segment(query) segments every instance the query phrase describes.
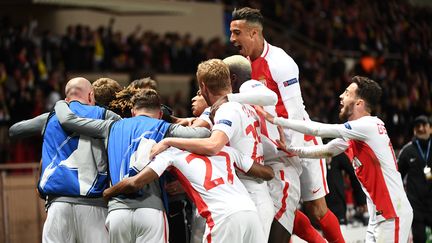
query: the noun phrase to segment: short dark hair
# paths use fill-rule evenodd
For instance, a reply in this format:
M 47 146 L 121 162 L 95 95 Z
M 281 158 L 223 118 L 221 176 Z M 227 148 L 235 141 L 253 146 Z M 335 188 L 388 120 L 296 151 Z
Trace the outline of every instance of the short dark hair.
M 258 24 L 261 26 L 263 26 L 263 21 L 264 19 L 259 9 L 255 9 L 247 7 L 245 7 L 238 9 L 234 9 L 234 11 L 232 13 L 232 21 L 239 20 L 245 20 L 248 22 Z
M 379 103 L 381 99 L 382 93 L 382 89 L 378 83 L 371 79 L 365 77 L 359 76 L 355 76 L 352 78 L 352 82 L 357 84 L 358 88 L 357 86 L 356 94 L 359 98 L 363 99 L 366 103 L 366 105 L 370 112 L 374 111 L 376 107 Z
M 160 110 L 161 104 L 160 97 L 156 90 L 150 89 L 143 89 L 141 90 L 140 90 L 132 97 L 131 102 L 133 106 L 133 108 L 138 109 L 149 109 L 153 110 L 158 109 Z

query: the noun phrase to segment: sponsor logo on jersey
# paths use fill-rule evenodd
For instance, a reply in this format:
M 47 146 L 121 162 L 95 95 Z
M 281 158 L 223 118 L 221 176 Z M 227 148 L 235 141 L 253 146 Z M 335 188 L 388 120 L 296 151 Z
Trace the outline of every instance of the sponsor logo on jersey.
M 296 78 L 294 78 L 283 82 L 284 87 L 286 87 L 293 84 L 298 83 L 298 79 Z
M 351 125 L 347 122 L 345 123 L 344 124 L 344 125 L 347 129 L 352 130 L 352 129 Z
M 215 123 L 218 124 L 224 124 L 228 126 L 232 126 L 232 122 L 228 120 L 224 119 L 220 120 L 219 120 Z

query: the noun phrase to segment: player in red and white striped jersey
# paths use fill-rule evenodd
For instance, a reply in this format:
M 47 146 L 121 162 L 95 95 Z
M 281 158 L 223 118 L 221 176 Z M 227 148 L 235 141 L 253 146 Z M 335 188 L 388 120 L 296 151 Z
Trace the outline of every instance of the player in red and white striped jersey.
M 257 128 L 259 121 L 255 110 L 249 105 L 245 105 L 235 102 L 230 102 L 222 103 L 227 100 L 226 96 L 231 93 L 231 85 L 228 68 L 221 60 L 216 59 L 212 59 L 202 63 L 198 66 L 197 77 L 201 92 L 208 104 L 213 105 L 220 99 L 221 103 L 215 115 L 213 128 L 210 138 L 202 139 L 191 139 L 169 138 L 163 140 L 154 147 L 152 154 L 156 154 L 169 146 L 175 147 L 199 154 L 204 155 L 213 155 L 218 153 L 222 147 L 228 144 L 242 152 L 242 154 L 251 158 L 257 163 L 262 164 L 263 160 L 262 146 Z M 257 208 L 266 238 L 267 239 L 274 216 L 274 209 L 272 200 L 268 191 L 267 184 L 262 180 L 242 175 L 242 180 Z
M 268 180 L 273 177 L 273 171 L 268 167 L 257 164 L 249 157 L 243 155 L 233 148 L 225 147 L 214 156 L 203 156 L 174 148 L 170 148 L 160 154 L 142 171 L 136 176 L 122 180 L 121 182 L 105 191 L 104 196 L 108 198 L 121 193 L 136 191 L 157 178 L 169 167 L 171 173 L 176 175 L 188 195 L 194 202 L 200 214 L 206 221 L 206 230 L 203 238 L 203 242 L 229 242 L 260 243 L 265 242 L 265 238 L 256 208 L 246 189 L 235 173 L 235 166 L 250 175 Z
M 266 119 L 276 124 L 304 133 L 324 137 L 336 137 L 332 141 L 325 145 L 310 147 L 288 147 L 287 149 L 300 155 L 300 156 L 317 158 L 322 157 L 330 157 L 345 152 L 351 160 L 357 176 L 367 197 L 367 201 L 370 218 L 365 242 L 407 242 L 413 217 L 412 209 L 405 192 L 400 174 L 397 169 L 396 158 L 389 138 L 383 122 L 371 114 L 380 99 L 382 91 L 379 85 L 374 81 L 364 77 L 354 76 L 352 82 L 340 97 L 342 107 L 339 115 L 341 119 L 349 121 L 343 124 L 326 124 L 309 121 L 302 121 L 280 118 L 274 118 L 269 114 L 262 111 Z M 281 147 L 287 147 L 282 138 Z
M 252 63 L 252 78 L 262 82 L 278 95 L 278 101 L 275 107 L 265 107 L 267 111 L 275 115 L 298 120 L 310 120 L 303 104 L 299 82 L 299 70 L 297 65 L 291 57 L 283 50 L 266 42 L 262 34 L 263 26 L 263 18 L 258 9 L 243 8 L 234 11 L 230 27 L 231 33 L 231 42 L 238 48 L 241 55 L 249 57 Z M 324 197 L 328 192 L 326 179 L 326 169 L 324 160 L 318 160 L 319 164 L 313 159 L 301 159 L 300 181 L 301 195 L 306 209 L 312 217 L 321 227 L 327 240 L 331 242 L 344 242 L 337 218 L 327 207 Z M 296 227 L 299 223 L 294 224 L 294 233 L 308 241 L 317 242 L 319 237 L 307 218 L 302 213 L 296 212 L 296 222 L 301 222 L 301 227 Z M 290 143 L 299 146 L 306 146 L 322 144 L 320 138 L 305 136 L 297 132 L 288 129 L 284 132 Z M 298 175 L 293 174 L 288 179 L 294 187 L 298 182 Z M 278 136 L 268 124 L 268 134 L 271 139 L 276 139 Z M 284 222 L 278 221 L 291 233 L 292 226 Z M 283 170 L 282 163 L 275 161 L 275 165 L 279 166 L 276 170 Z M 280 178 L 281 183 L 287 181 Z M 278 241 L 279 236 L 274 239 Z M 274 199 L 278 197 L 272 195 Z

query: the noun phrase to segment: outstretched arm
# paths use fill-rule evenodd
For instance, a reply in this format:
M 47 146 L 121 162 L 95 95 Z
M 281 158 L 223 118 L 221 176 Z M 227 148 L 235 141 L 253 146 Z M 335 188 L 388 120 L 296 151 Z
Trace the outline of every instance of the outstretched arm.
M 227 144 L 229 140 L 227 136 L 223 132 L 219 131 L 213 131 L 209 138 L 194 139 L 180 138 L 166 138 L 161 141 L 152 148 L 150 158 L 154 158 L 158 154 L 165 150 L 170 146 L 175 147 L 182 150 L 186 150 L 192 153 L 203 155 L 212 156 L 210 155 L 215 155 Z
M 347 128 L 344 124 L 328 124 L 311 121 L 298 120 L 292 119 L 287 119 L 279 117 L 274 117 L 270 114 L 259 107 L 256 107 L 257 112 L 264 116 L 266 120 L 276 125 L 279 125 L 285 128 L 288 128 L 304 134 L 306 134 L 323 137 L 336 138 L 344 138 L 361 140 L 365 140 L 367 137 L 363 134 L 352 129 Z
M 41 134 L 49 116 L 49 113 L 44 113 L 34 118 L 16 123 L 9 128 L 9 136 L 12 138 L 23 138 L 35 135 L 39 135 Z
M 125 178 L 115 185 L 111 187 L 104 190 L 103 195 L 104 199 L 109 199 L 120 194 L 124 194 L 133 193 L 137 191 L 143 187 L 145 185 L 150 183 L 159 177 L 157 173 L 152 169 L 149 167 L 145 167 L 141 172 L 136 175 L 132 177 Z
M 79 117 L 72 112 L 66 102 L 61 100 L 56 103 L 55 108 L 56 115 L 59 121 L 63 128 L 69 131 L 76 132 L 82 135 L 98 138 L 107 138 L 109 134 L 110 126 L 116 121 L 112 120 L 104 120 L 84 118 Z
M 240 93 L 227 94 L 228 100 L 244 104 L 247 104 L 263 106 L 276 105 L 277 101 L 277 94 L 265 86 L 265 85 L 258 81 L 254 80 L 249 80 L 242 84 L 240 88 Z
M 345 151 L 349 146 L 348 142 L 340 138 L 334 139 L 328 143 L 324 145 L 320 145 L 304 147 L 294 147 L 287 145 L 284 133 L 282 127 L 278 126 L 278 131 L 281 138 L 277 141 L 279 149 L 284 150 L 284 151 L 298 155 L 299 157 L 314 158 L 321 158 L 332 157 L 337 155 Z

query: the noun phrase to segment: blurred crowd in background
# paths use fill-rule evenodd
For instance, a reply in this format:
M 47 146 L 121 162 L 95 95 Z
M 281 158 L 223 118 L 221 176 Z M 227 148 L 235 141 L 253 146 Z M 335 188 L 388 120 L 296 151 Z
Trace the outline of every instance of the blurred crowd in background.
M 399 149 L 412 138 L 410 123 L 416 115 L 432 113 L 431 93 L 432 89 L 432 10 L 426 7 L 415 7 L 402 0 L 378 1 L 343 0 L 305 1 L 300 0 L 280 1 L 256 1 L 225 1 L 228 16 L 234 6 L 249 6 L 261 9 L 263 14 L 270 24 L 264 28 L 271 30 L 273 23 L 284 28 L 284 33 L 269 35 L 268 41 L 285 49 L 299 65 L 301 86 L 306 109 L 314 120 L 332 123 L 338 123 L 339 96 L 353 75 L 365 75 L 379 82 L 383 88 L 383 97 L 378 116 L 384 120 L 395 149 Z M 15 122 L 33 117 L 50 110 L 56 101 L 62 98 L 67 72 L 98 72 L 103 71 L 153 74 L 158 73 L 194 74 L 198 63 L 209 58 L 222 58 L 236 53 L 227 36 L 226 40 L 217 38 L 207 41 L 191 34 L 166 33 L 162 35 L 146 30 L 144 23 L 129 35 L 113 31 L 114 19 L 105 26 L 93 30 L 84 25 L 69 26 L 64 35 L 37 28 L 37 20 L 29 20 L 28 24 L 19 26 L 13 23 L 7 18 L 0 18 L 0 162 L 34 162 L 40 159 L 40 142 L 35 139 L 16 141 L 9 141 L 7 133 L 8 127 Z M 165 97 L 167 106 L 176 106 L 177 97 Z M 183 107 L 186 112 L 190 107 Z

